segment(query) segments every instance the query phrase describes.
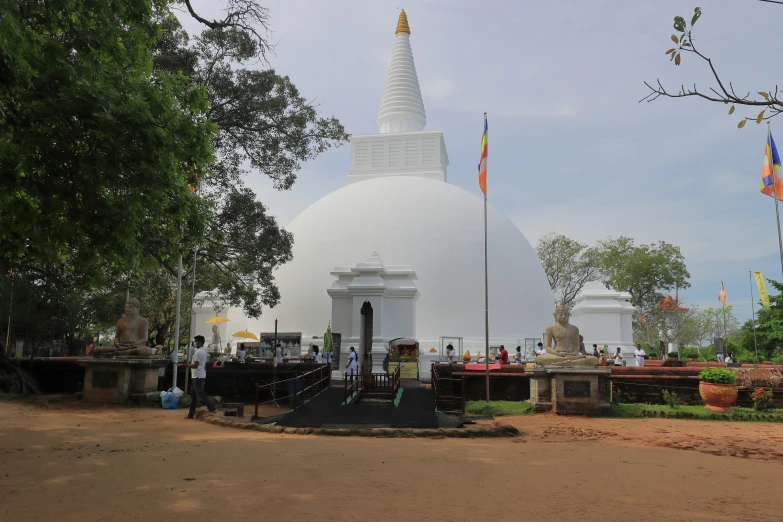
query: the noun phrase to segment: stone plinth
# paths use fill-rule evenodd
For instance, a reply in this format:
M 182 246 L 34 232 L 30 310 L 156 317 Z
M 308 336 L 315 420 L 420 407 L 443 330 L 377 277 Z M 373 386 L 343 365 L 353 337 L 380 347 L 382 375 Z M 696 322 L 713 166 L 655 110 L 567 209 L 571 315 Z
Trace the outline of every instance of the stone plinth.
M 538 368 L 525 371 L 530 377 L 530 401 L 537 411 L 547 411 L 551 410 L 558 414 L 575 415 L 600 415 L 609 411 L 609 404 L 605 389 L 608 384 L 608 380 L 611 370 L 606 368 Z
M 119 357 L 114 359 L 102 358 L 80 363 L 85 367 L 85 374 L 83 400 L 87 402 L 124 403 L 128 401 L 131 394 L 157 392 L 159 369 L 171 361 L 166 358 L 148 358 L 140 359 Z

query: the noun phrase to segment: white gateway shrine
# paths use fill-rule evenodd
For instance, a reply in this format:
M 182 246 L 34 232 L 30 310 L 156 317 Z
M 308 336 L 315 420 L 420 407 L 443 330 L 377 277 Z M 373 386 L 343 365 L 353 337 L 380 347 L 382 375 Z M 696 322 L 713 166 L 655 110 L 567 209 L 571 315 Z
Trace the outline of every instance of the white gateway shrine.
M 405 336 L 420 342 L 420 377 L 429 377 L 429 363 L 439 358 L 441 337 L 463 338 L 464 351 L 485 353 L 484 231 L 484 199 L 447 182 L 448 155 L 442 131 L 425 131 L 426 117 L 410 44 L 410 31 L 404 10 L 399 15 L 394 48 L 378 116 L 379 134 L 351 136 L 351 162 L 345 186 L 327 195 L 305 209 L 286 229 L 294 234 L 293 260 L 280 268 L 275 277 L 282 296 L 278 307 L 266 310 L 259 320 L 244 317 L 239 309 L 222 311 L 232 322 L 220 325 L 222 339 L 229 339 L 230 330 L 273 331 L 276 318 L 281 331 L 302 333 L 302 347 L 313 342 L 320 346 L 329 320 L 333 332 L 341 334 L 341 367 L 345 364 L 349 347 L 372 355 L 374 370 L 379 372 L 391 340 Z M 510 352 L 527 338 L 541 339 L 545 327 L 553 322 L 553 297 L 542 265 L 527 239 L 509 219 L 490 206 L 488 212 L 489 290 L 489 335 L 492 348 L 504 343 Z M 194 309 L 197 332 L 210 339 L 211 333 L 204 321 L 215 314 L 209 301 Z

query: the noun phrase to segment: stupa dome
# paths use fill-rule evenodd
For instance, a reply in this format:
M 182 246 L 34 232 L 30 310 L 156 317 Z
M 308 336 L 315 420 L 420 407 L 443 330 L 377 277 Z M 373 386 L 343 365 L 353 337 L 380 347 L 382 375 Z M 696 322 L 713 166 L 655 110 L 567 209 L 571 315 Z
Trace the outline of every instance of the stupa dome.
M 274 275 L 281 292 L 281 303 L 276 307 L 265 311 L 261 321 L 261 331 L 272 331 L 277 318 L 282 330 L 321 336 L 331 316 L 331 299 L 327 292 L 336 279 L 330 273 L 337 267 L 348 267 L 365 260 L 376 251 L 385 265 L 406 265 L 413 269 L 419 294 L 416 304 L 416 338 L 437 343 L 440 336 L 455 336 L 484 343 L 484 261 L 483 198 L 448 183 L 414 176 L 384 176 L 347 185 L 315 202 L 286 227 L 294 236 L 293 260 L 280 268 Z M 499 211 L 488 206 L 489 295 L 490 339 L 510 343 L 526 337 L 539 337 L 552 320 L 553 298 L 545 273 L 535 251 L 519 229 Z

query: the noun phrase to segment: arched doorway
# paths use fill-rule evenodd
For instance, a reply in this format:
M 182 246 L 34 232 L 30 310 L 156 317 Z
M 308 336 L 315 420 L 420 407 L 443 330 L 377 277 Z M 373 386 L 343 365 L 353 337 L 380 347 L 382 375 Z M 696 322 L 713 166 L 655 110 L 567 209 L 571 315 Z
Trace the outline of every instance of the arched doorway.
M 362 367 L 366 373 L 372 373 L 372 365 L 371 358 L 373 331 L 373 309 L 370 301 L 365 301 L 362 306 L 361 311 L 360 350 Z

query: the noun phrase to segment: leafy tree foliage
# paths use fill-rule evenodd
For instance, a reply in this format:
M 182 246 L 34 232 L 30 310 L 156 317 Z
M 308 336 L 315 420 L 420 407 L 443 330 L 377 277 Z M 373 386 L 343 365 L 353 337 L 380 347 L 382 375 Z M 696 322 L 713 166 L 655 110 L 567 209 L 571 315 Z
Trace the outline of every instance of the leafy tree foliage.
M 735 347 L 734 351 L 738 356 L 742 356 L 743 362 L 755 362 L 755 344 L 757 343 L 760 361 L 773 360 L 783 361 L 783 283 L 768 279 L 768 283 L 777 291 L 777 295 L 770 294 L 770 308 L 764 308 L 757 302 L 755 328 L 755 342 L 754 344 L 753 320 L 748 320 L 742 327 L 738 334 L 734 337 Z
M 244 185 L 244 177 L 254 171 L 269 177 L 277 189 L 291 189 L 302 163 L 347 140 L 347 134 L 336 119 L 320 117 L 315 106 L 302 96 L 287 76 L 279 76 L 273 69 L 255 70 L 242 68 L 264 58 L 269 47 L 259 32 L 249 30 L 245 22 L 239 23 L 241 9 L 259 9 L 252 18 L 259 24 L 267 24 L 266 11 L 254 2 L 231 1 L 224 21 L 205 21 L 187 4 L 188 11 L 207 27 L 191 40 L 172 13 L 161 13 L 162 37 L 154 49 L 155 66 L 157 70 L 186 74 L 194 83 L 205 87 L 210 103 L 208 117 L 219 125 L 219 131 L 212 141 L 216 157 L 209 176 L 201 181 L 200 194 L 216 203 L 216 212 L 207 240 L 198 245 L 198 266 L 211 271 L 215 285 L 211 288 L 222 301 L 232 306 L 242 306 L 250 317 L 261 315 L 262 305 L 273 306 L 279 301 L 279 291 L 274 284 L 273 273 L 278 266 L 290 260 L 293 237 L 281 228 L 251 190 Z
M 15 268 L 51 272 L 50 266 L 64 267 L 73 273 L 100 278 L 105 271 L 122 271 L 150 256 L 162 261 L 178 256 L 181 231 L 194 238 L 206 234 L 208 210 L 203 199 L 191 197 L 187 183 L 194 183 L 194 166 L 208 165 L 212 159 L 211 138 L 216 128 L 208 119 L 206 94 L 183 75 L 152 70 L 151 46 L 159 30 L 153 22 L 153 9 L 164 6 L 163 2 L 146 0 L 56 0 L 49 2 L 16 1 L 6 2 L 0 25 L 0 172 L 0 270 Z M 96 282 L 89 276 L 82 280 L 87 285 Z
M 549 233 L 540 238 L 536 246 L 536 251 L 545 271 L 556 302 L 570 306 L 576 296 L 586 283 L 597 278 L 599 269 L 594 249 L 590 249 L 584 244 L 560 234 Z
M 635 245 L 634 240 L 626 237 L 600 241 L 596 247 L 596 253 L 603 281 L 607 286 L 616 290 L 629 292 L 632 297 L 631 301 L 634 306 L 647 310 L 653 309 L 660 299 L 665 297 L 664 291 L 676 288 L 684 289 L 690 286 L 688 279 L 690 275 L 686 267 L 683 255 L 678 247 L 662 241 L 647 245 Z

